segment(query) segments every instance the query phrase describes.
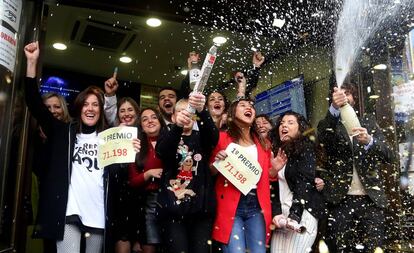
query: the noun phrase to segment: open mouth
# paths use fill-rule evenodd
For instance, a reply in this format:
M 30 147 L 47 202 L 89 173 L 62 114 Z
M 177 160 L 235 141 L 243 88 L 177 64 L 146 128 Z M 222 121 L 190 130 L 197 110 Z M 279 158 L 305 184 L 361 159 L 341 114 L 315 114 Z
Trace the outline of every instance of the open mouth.
M 213 106 L 213 109 L 217 110 L 221 110 L 222 106 L 221 108 L 221 105 L 217 104 Z
M 164 105 L 164 107 L 168 109 L 172 107 L 173 106 L 171 102 L 165 102 Z
M 281 140 L 285 140 L 289 138 L 288 133 L 290 132 L 286 129 L 282 129 L 281 134 L 280 136 Z
M 245 113 L 244 111 L 244 116 L 249 117 L 247 118 L 251 118 L 253 115 L 252 111 L 246 111 Z
M 95 118 L 95 114 L 89 113 L 85 115 L 87 119 L 92 120 Z
M 129 122 L 133 121 L 133 117 L 131 116 L 125 116 L 124 118 L 123 116 L 123 121 L 128 122 Z

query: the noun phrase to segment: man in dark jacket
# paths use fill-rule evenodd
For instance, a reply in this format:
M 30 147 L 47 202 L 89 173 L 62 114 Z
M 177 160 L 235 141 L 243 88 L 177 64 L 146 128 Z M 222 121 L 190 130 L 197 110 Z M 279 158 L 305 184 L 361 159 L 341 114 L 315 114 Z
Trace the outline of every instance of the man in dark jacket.
M 326 153 L 327 157 L 326 174 L 324 178 L 326 184 L 324 190 L 329 210 L 328 233 L 328 244 L 331 252 L 354 252 L 355 248 L 368 252 L 373 252 L 375 248 L 382 246 L 384 235 L 384 208 L 388 205 L 384 190 L 384 184 L 380 175 L 381 163 L 390 163 L 394 160 L 392 152 L 384 141 L 384 137 L 374 118 L 369 115 L 363 116 L 359 120 L 362 127 L 354 127 L 348 133 L 340 117 L 340 108 L 347 104 L 354 106 L 357 96 L 356 87 L 352 84 L 343 84 L 341 88 L 335 87 L 332 96 L 332 102 L 325 118 L 318 123 L 318 133 L 319 141 Z

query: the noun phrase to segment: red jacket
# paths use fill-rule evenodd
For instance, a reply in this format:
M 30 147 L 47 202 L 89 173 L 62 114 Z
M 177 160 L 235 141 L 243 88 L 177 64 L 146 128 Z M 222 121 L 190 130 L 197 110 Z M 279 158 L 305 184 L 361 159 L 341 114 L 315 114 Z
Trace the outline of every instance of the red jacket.
M 224 243 L 228 243 L 233 225 L 237 207 L 239 202 L 241 192 L 236 188 L 227 180 L 227 183 L 225 187 L 225 177 L 218 173 L 215 187 L 217 204 L 216 213 L 216 217 L 214 223 L 212 236 L 214 240 Z M 260 179 L 257 185 L 257 196 L 265 219 L 266 229 L 266 235 L 267 243 L 270 237 L 271 213 L 270 188 L 269 181 L 269 170 L 271 166 L 270 160 L 271 158 L 271 153 L 270 149 L 264 150 L 256 137 L 254 141 L 256 145 L 258 154 L 258 162 L 262 168 L 263 171 Z M 213 163 L 216 155 L 220 150 L 225 150 L 228 145 L 234 141 L 232 139 L 227 132 L 220 132 L 219 141 L 210 158 L 210 163 Z

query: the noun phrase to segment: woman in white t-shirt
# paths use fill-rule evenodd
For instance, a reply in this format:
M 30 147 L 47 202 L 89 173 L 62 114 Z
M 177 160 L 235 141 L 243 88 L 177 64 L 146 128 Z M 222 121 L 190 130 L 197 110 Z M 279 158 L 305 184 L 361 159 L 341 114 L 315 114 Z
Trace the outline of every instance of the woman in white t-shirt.
M 87 88 L 78 95 L 73 105 L 75 114 L 74 122 L 67 123 L 56 119 L 43 103 L 38 90 L 36 78 L 36 69 L 39 56 L 39 49 L 38 42 L 27 44 L 24 49 L 27 60 L 27 69 L 25 83 L 25 97 L 26 103 L 31 113 L 38 121 L 49 140 L 51 149 L 49 159 L 45 161 L 47 170 L 43 172 L 42 184 L 39 190 L 39 204 L 38 215 L 33 237 L 55 240 L 58 253 L 73 252 L 80 252 L 80 245 L 82 233 L 85 238 L 86 253 L 97 253 L 102 251 L 105 223 L 105 211 L 103 169 L 97 166 L 97 148 L 98 142 L 97 133 L 105 129 L 106 125 L 103 113 L 103 92 L 98 87 L 92 86 Z M 134 147 L 139 150 L 139 143 L 135 141 Z

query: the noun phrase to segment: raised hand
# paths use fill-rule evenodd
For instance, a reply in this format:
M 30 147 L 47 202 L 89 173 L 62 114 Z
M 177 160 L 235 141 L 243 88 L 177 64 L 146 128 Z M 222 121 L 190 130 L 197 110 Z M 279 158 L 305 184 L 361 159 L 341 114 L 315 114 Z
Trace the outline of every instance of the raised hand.
M 201 112 L 204 108 L 206 100 L 205 96 L 201 93 L 197 93 L 194 92 L 190 93 L 188 102 L 191 107 L 197 110 L 197 112 Z
M 182 110 L 178 112 L 177 111 L 176 122 L 177 126 L 182 127 L 183 127 L 190 124 L 192 120 L 191 115 L 191 113 L 186 110 Z
M 26 45 L 24 48 L 25 55 L 27 59 L 27 67 L 26 76 L 29 77 L 33 78 L 36 77 L 36 68 L 40 52 L 39 47 L 38 41 L 37 41 Z
M 117 74 L 116 71 L 115 71 L 112 77 L 105 81 L 105 94 L 108 96 L 113 96 L 115 95 L 117 90 L 119 86 L 119 85 L 116 79 L 117 78 Z
M 275 177 L 277 175 L 278 171 L 282 169 L 286 164 L 288 159 L 287 156 L 284 151 L 280 148 L 279 148 L 275 158 L 272 157 L 271 162 L 272 167 L 270 171 L 270 173 L 271 177 Z
M 265 57 L 260 53 L 262 52 L 256 51 L 253 53 L 253 57 L 252 61 L 254 66 L 258 68 L 261 67 L 261 66 L 265 60 Z
M 322 191 L 324 187 L 325 183 L 323 179 L 316 177 L 315 180 L 315 184 L 316 188 L 318 191 Z
M 198 63 L 200 59 L 200 57 L 198 53 L 194 51 L 193 51 L 189 53 L 189 56 L 187 60 L 188 68 L 188 70 L 190 70 L 192 66 L 193 63 Z
M 337 109 L 338 109 L 347 103 L 348 101 L 345 93 L 344 90 L 340 89 L 341 88 L 334 87 L 334 90 L 332 96 L 332 106 Z
M 28 62 L 37 62 L 37 61 L 39 57 L 39 53 L 40 53 L 38 41 L 25 45 L 27 46 L 24 47 L 24 51 Z

